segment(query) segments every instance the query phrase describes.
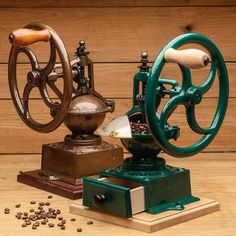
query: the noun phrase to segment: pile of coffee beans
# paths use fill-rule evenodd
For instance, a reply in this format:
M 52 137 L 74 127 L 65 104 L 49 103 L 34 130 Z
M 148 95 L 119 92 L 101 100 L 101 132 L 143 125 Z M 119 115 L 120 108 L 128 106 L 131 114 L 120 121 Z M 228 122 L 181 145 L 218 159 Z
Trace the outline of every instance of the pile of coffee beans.
M 147 124 L 145 123 L 140 122 L 142 121 L 139 121 L 135 122 L 130 122 L 131 130 L 132 133 L 141 134 L 149 134 L 150 132 L 150 130 Z
M 35 205 L 35 208 L 32 208 L 27 212 L 18 211 L 15 215 L 16 219 L 22 221 L 21 226 L 22 227 L 28 227 L 30 226 L 32 230 L 35 230 L 42 225 L 46 225 L 51 228 L 55 228 L 55 225 L 59 227 L 62 231 L 66 229 L 66 220 L 61 214 L 61 210 L 59 209 L 55 209 L 51 207 L 48 207 L 52 204 L 49 201 L 36 203 L 36 201 L 30 201 L 30 205 Z M 10 214 L 10 209 L 5 207 L 4 212 L 6 214 Z M 87 221 L 87 225 L 92 225 L 94 221 Z M 16 203 L 15 208 L 21 208 L 21 204 L 17 204 Z M 77 218 L 71 218 L 70 221 L 75 223 L 76 219 Z M 82 228 L 77 228 L 76 231 L 78 232 L 82 232 Z M 52 199 L 53 197 L 54 196 L 50 195 L 49 194 L 48 199 Z M 57 222 L 54 221 L 56 220 Z

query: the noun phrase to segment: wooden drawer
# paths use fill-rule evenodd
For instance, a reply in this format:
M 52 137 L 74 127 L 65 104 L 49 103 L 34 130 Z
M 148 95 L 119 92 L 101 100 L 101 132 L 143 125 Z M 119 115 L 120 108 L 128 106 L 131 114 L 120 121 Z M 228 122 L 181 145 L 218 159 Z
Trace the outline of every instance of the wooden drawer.
M 107 213 L 124 217 L 131 217 L 132 215 L 145 210 L 144 193 L 144 187 L 138 184 L 133 182 L 129 182 L 117 179 L 111 178 L 106 178 L 96 179 L 85 177 L 83 180 L 83 205 L 92 209 L 102 211 Z

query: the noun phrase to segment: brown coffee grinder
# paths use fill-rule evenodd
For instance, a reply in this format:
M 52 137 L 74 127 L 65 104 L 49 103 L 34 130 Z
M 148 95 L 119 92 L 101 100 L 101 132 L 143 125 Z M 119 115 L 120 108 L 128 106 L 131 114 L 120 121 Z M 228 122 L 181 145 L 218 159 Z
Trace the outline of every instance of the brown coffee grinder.
M 48 26 L 41 23 L 33 23 L 14 31 L 9 36 L 9 40 L 12 45 L 9 60 L 9 83 L 11 95 L 16 109 L 20 117 L 30 128 L 43 133 L 51 132 L 60 126 L 62 122 L 66 125 L 72 134 L 66 136 L 63 142 L 42 145 L 42 155 L 41 170 L 22 172 L 17 177 L 18 181 L 29 185 L 73 199 L 77 199 L 81 197 L 82 191 L 82 177 L 95 175 L 101 170 L 105 168 L 110 168 L 121 164 L 123 160 L 123 152 L 121 147 L 102 141 L 101 137 L 94 134 L 94 131 L 103 123 L 106 113 L 114 111 L 114 101 L 104 99 L 94 88 L 93 62 L 88 57 L 88 52 L 85 51 L 85 42 L 80 40 L 80 45 L 76 52 L 76 59 L 70 61 L 65 47 L 62 41 L 55 31 Z M 38 88 L 43 101 L 48 108 L 53 119 L 47 123 L 40 123 L 32 118 L 29 107 L 29 96 L 33 88 Z M 17 83 L 17 62 L 19 54 L 25 54 L 28 58 L 31 64 L 32 70 L 27 73 L 27 82 L 24 88 L 22 98 L 20 96 Z M 50 57 L 46 66 L 41 68 L 33 51 L 27 46 L 40 41 L 50 42 Z M 56 102 L 50 95 L 48 91 L 48 87 L 53 91 L 58 98 Z M 62 92 L 56 85 L 57 80 L 63 80 L 63 87 Z M 56 65 L 57 55 L 61 63 Z

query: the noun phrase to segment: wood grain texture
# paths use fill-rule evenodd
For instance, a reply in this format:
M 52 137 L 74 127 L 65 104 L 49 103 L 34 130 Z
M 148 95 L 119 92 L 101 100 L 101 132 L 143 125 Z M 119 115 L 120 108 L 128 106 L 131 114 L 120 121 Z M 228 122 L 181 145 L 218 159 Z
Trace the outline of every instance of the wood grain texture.
M 93 225 L 87 225 L 86 222 L 91 219 L 80 216 L 76 216 L 69 213 L 69 206 L 73 201 L 54 195 L 50 201 L 53 208 L 60 208 L 63 216 L 67 221 L 66 230 L 62 231 L 58 227 L 50 228 L 47 226 L 40 226 L 37 230 L 33 231 L 29 228 L 22 228 L 21 223 L 15 217 L 16 212 L 20 210 L 15 208 L 15 204 L 20 203 L 21 205 L 20 211 L 28 211 L 33 206 L 29 204 L 32 199 L 38 202 L 48 201 L 47 197 L 48 193 L 16 182 L 16 176 L 19 170 L 30 170 L 38 168 L 40 164 L 40 155 L 0 155 L 0 163 L 1 161 L 0 171 L 1 209 L 0 214 L 0 233 L 2 236 L 23 235 L 34 235 L 39 236 L 44 235 L 63 236 L 61 235 L 73 236 L 77 234 L 76 229 L 82 226 L 83 230 L 82 234 L 90 236 L 108 236 L 112 235 L 117 236 L 123 236 L 127 235 L 134 236 L 150 236 L 150 234 L 121 227 L 95 220 Z M 236 200 L 236 193 L 235 172 L 236 166 L 235 157 L 235 153 L 202 153 L 193 158 L 178 159 L 169 157 L 166 158 L 169 165 L 184 167 L 190 169 L 193 195 L 214 199 L 220 202 L 221 206 L 220 211 L 203 217 L 168 228 L 152 234 L 155 236 L 179 236 L 177 235 L 186 236 L 192 235 L 205 236 L 213 236 L 217 235 L 226 236 L 231 236 L 236 234 L 235 221 L 236 223 L 236 212 L 234 211 Z M 10 215 L 5 215 L 3 211 L 7 206 L 11 211 Z M 77 219 L 74 223 L 69 220 L 74 217 Z
M 85 0 L 87 1 L 79 0 L 69 0 L 65 1 L 61 0 L 49 0 L 39 1 L 23 0 L 25 1 L 19 0 L 15 0 L 9 1 L 5 0 L 1 0 L 0 7 L 15 7 L 19 8 L 42 7 L 96 7 L 112 6 L 113 7 L 124 6 L 128 7 L 129 6 L 133 7 L 134 6 L 141 6 L 139 7 L 148 6 L 158 6 L 162 7 L 177 6 L 216 6 L 220 5 L 231 6 L 235 6 L 236 4 L 234 0 L 227 0 L 223 1 L 221 0 L 211 0 L 207 1 L 201 0 L 171 0 L 167 1 L 165 0 L 157 0 L 159 1 L 152 0 L 148 0 L 144 1 L 140 0 L 127 0 L 123 1 L 117 0 Z
M 83 206 L 81 199 L 70 205 L 70 212 L 80 216 L 85 216 L 115 225 L 119 225 L 125 227 L 151 233 L 170 227 L 174 225 L 180 224 L 196 218 L 205 216 L 205 215 L 213 213 L 219 210 L 220 206 L 218 202 L 208 199 L 200 198 L 200 201 L 195 202 L 187 205 L 185 205 L 185 210 L 181 211 L 169 211 L 154 215 L 144 212 L 138 213 L 134 215 L 130 218 L 123 218 L 99 211 L 90 210 Z
M 234 138 L 236 100 L 234 100 L 236 92 L 236 83 L 234 79 L 236 72 L 236 45 L 234 41 L 236 30 L 234 23 L 236 19 L 236 8 L 229 5 L 235 5 L 234 1 L 204 1 L 200 0 L 156 1 L 151 0 L 145 1 L 132 0 L 122 1 L 109 1 L 105 0 L 93 1 L 76 1 L 72 0 L 64 1 L 58 1 L 50 0 L 38 2 L 20 1 L 16 0 L 9 2 L 2 0 L 0 4 L 0 27 L 2 36 L 0 40 L 0 76 L 1 80 L 0 93 L 0 105 L 1 109 L 0 126 L 2 130 L 0 137 L 1 142 L 0 153 L 41 153 L 41 144 L 60 141 L 67 132 L 64 126 L 60 127 L 57 131 L 49 134 L 40 134 L 29 129 L 19 118 L 10 100 L 7 77 L 7 65 L 10 46 L 7 40 L 8 34 L 13 30 L 34 21 L 42 21 L 53 27 L 62 38 L 72 59 L 76 48 L 80 39 L 85 39 L 87 48 L 90 52 L 90 56 L 95 62 L 95 82 L 96 90 L 106 97 L 116 99 L 116 112 L 107 116 L 106 122 L 115 117 L 124 114 L 131 105 L 133 75 L 137 72 L 141 51 L 148 51 L 150 61 L 154 60 L 158 52 L 171 38 L 188 31 L 203 33 L 216 43 L 226 60 L 230 78 L 230 97 L 229 108 L 224 125 L 216 139 L 205 151 L 235 151 Z M 202 114 L 206 117 L 200 118 L 201 124 L 209 122 L 208 115 L 209 111 L 213 111 L 218 88 L 217 83 L 207 95 L 207 101 L 202 106 Z M 191 133 L 184 135 L 188 130 L 181 108 L 176 113 L 176 120 L 181 124 L 184 138 L 179 141 L 181 145 L 195 140 Z M 41 42 L 32 47 L 37 55 L 40 62 L 47 62 L 49 54 L 48 43 Z M 181 77 L 177 67 L 169 64 L 162 76 L 175 79 Z M 33 112 L 35 114 L 42 110 L 39 116 L 44 121 L 48 111 L 43 108 L 39 101 L 32 100 Z M 207 73 L 203 70 L 195 70 L 193 78 L 197 85 L 203 82 Z M 21 65 L 18 72 L 21 78 L 19 85 L 22 89 L 26 81 L 27 65 Z M 109 142 L 120 143 L 119 140 L 108 138 Z M 37 99 L 40 95 L 35 92 L 32 97 Z M 27 61 L 26 58 L 19 58 L 23 61 Z
M 94 61 L 103 62 L 130 62 L 137 61 L 141 51 L 145 50 L 149 52 L 151 61 L 155 58 L 160 49 L 170 40 L 178 35 L 186 32 L 186 26 L 188 26 L 190 31 L 200 33 L 205 35 L 215 42 L 221 51 L 227 61 L 236 61 L 235 53 L 236 49 L 236 45 L 233 39 L 236 34 L 236 29 L 234 23 L 236 20 L 236 7 L 170 7 L 166 8 L 150 7 L 145 8 L 137 7 L 110 7 L 90 8 L 86 8 L 62 8 L 58 9 L 54 8 L 33 8 L 29 9 L 25 8 L 20 9 L 14 8 L 7 8 L 2 10 L 0 21 L 2 37 L 0 47 L 1 52 L 0 57 L 0 62 L 7 62 L 10 48 L 10 44 L 7 42 L 8 34 L 13 30 L 22 27 L 30 22 L 42 21 L 54 28 L 64 41 L 70 55 L 74 55 L 75 47 L 82 38 L 86 41 L 88 49 L 93 57 Z M 40 61 L 47 61 L 49 51 L 46 47 L 47 43 L 39 43 L 33 47 Z
M 95 89 L 99 92 L 105 97 L 112 98 L 131 98 L 133 90 L 133 76 L 140 70 L 136 67 L 140 64 L 138 63 L 106 63 L 100 64 L 94 64 L 95 85 Z M 6 99 L 11 98 L 10 95 L 8 83 L 8 73 L 6 64 L 0 64 L 0 76 L 1 80 L 0 93 L 0 98 Z M 178 65 L 168 64 L 164 69 L 161 77 L 165 78 L 176 79 L 181 85 L 181 75 Z M 230 88 L 230 97 L 236 97 L 236 80 L 233 78 L 236 73 L 236 63 L 227 63 L 227 67 L 229 76 Z M 199 85 L 205 81 L 207 77 L 209 70 L 209 65 L 207 68 L 198 70 L 191 70 L 193 83 L 196 85 Z M 21 92 L 26 84 L 26 76 L 28 71 L 30 71 L 30 65 L 18 65 L 19 69 L 17 73 L 18 79 L 18 85 Z M 212 87 L 205 96 L 210 97 L 214 97 L 218 96 L 218 79 L 216 76 L 216 80 Z M 38 98 L 41 96 L 36 92 L 32 92 L 31 98 Z M 58 85 L 61 89 L 59 82 Z M 52 96 L 56 96 L 53 93 Z
M 0 149 L 0 153 L 40 153 L 42 144 L 62 141 L 65 135 L 69 133 L 63 124 L 54 132 L 47 134 L 38 133 L 30 129 L 21 121 L 16 112 L 11 101 L 9 100 L 0 100 L 1 113 L 0 120 L 0 130 L 1 128 L 0 138 L 1 144 Z M 204 151 L 236 151 L 236 145 L 232 140 L 236 140 L 236 127 L 234 122 L 236 115 L 236 99 L 229 99 L 229 107 L 226 118 L 220 131 L 213 141 Z M 175 144 L 182 146 L 190 145 L 201 137 L 192 132 L 187 124 L 185 116 L 185 112 L 183 107 L 179 107 L 170 119 L 169 122 L 173 125 L 177 124 L 181 129 L 181 136 Z M 210 123 L 214 113 L 217 100 L 213 97 L 208 99 L 204 99 L 201 105 L 197 106 L 196 115 L 199 124 L 206 128 Z M 123 115 L 131 106 L 131 99 L 115 99 L 117 109 L 112 113 L 107 114 L 106 119 L 103 125 L 107 124 L 113 118 Z M 48 109 L 38 100 L 33 100 L 30 107 L 34 118 L 40 119 L 38 121 L 45 122 L 49 118 Z M 116 144 L 121 145 L 120 140 L 109 137 L 105 137 L 104 140 Z

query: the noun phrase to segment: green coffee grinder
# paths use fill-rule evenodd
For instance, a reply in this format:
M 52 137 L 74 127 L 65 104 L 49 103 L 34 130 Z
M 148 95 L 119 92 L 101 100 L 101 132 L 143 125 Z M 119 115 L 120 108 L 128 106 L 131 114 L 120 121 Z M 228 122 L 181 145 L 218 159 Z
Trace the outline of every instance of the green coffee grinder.
M 189 170 L 167 165 L 165 159 L 159 156 L 161 150 L 172 156 L 181 158 L 197 154 L 209 145 L 219 130 L 226 112 L 228 95 L 228 78 L 226 66 L 219 50 L 212 41 L 202 35 L 194 33 L 188 33 L 177 37 L 172 40 L 160 51 L 151 69 L 148 65 L 147 53 L 142 53 L 140 71 L 134 76 L 133 93 L 133 106 L 126 114 L 126 116 L 117 118 L 99 132 L 107 135 L 120 138 L 123 144 L 133 156 L 125 159 L 123 165 L 113 169 L 105 169 L 100 173 L 101 179 L 84 178 L 84 186 L 83 205 L 92 209 L 124 217 L 130 217 L 138 212 L 145 211 L 154 214 L 169 210 L 183 210 L 187 204 L 199 201 L 199 198 L 192 195 L 191 190 Z M 201 127 L 197 121 L 195 111 L 201 102 L 203 96 L 212 86 L 218 73 L 219 94 L 217 108 L 213 120 L 208 128 Z M 179 105 L 184 105 L 189 128 L 201 136 L 199 140 L 190 146 L 184 147 L 176 146 L 174 143 L 182 133 L 179 127 L 175 125 L 171 125 L 168 119 Z M 159 77 L 166 63 L 177 63 L 182 75 L 182 81 L 181 85 L 176 80 Z M 198 69 L 209 66 L 209 74 L 205 81 L 199 86 L 193 86 L 190 69 Z M 190 43 L 201 45 L 204 51 L 197 49 L 177 49 Z M 161 110 L 157 112 L 160 107 L 161 101 L 166 102 Z

